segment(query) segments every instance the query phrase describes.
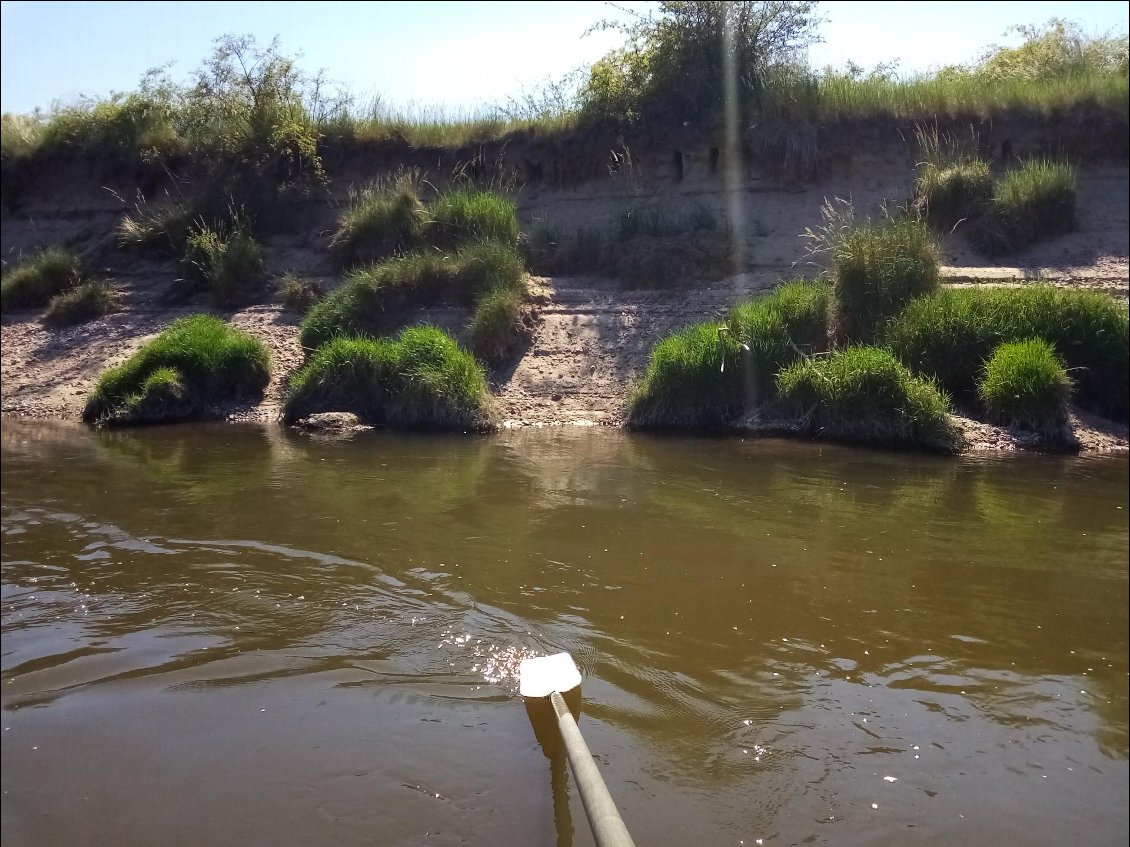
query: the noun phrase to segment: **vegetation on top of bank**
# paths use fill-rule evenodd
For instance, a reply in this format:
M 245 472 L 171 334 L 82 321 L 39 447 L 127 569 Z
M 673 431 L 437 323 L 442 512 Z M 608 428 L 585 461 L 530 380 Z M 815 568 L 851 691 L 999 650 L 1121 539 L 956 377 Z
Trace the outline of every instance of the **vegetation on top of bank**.
M 261 398 L 270 376 L 270 358 L 262 342 L 213 316 L 198 314 L 179 319 L 122 364 L 103 372 L 84 408 L 83 421 L 101 424 L 138 423 L 195 418 L 209 415 L 217 404 Z
M 288 424 L 312 414 L 325 411 L 353 412 L 369 424 L 410 429 L 482 429 L 489 424 L 486 382 L 482 367 L 448 335 L 435 327 L 419 326 L 405 329 L 394 339 L 337 337 L 317 350 L 307 364 L 292 377 L 283 417 Z
M 263 47 L 248 36 L 224 36 L 186 85 L 159 71 L 148 74 L 135 91 L 58 107 L 48 117 L 4 114 L 0 136 L 0 158 L 7 165 L 38 156 L 66 156 L 156 162 L 199 157 L 238 162 L 242 169 L 304 191 L 324 177 L 321 153 L 328 146 L 395 140 L 417 145 L 453 147 L 498 139 L 515 132 L 554 134 L 594 126 L 710 126 L 722 123 L 727 96 L 745 126 L 756 121 L 817 124 L 882 117 L 900 121 L 987 117 L 1011 110 L 1048 113 L 1083 106 L 1126 118 L 1128 107 L 1126 36 L 1089 36 L 1076 24 L 1054 19 L 1041 27 L 1016 27 L 1025 40 L 1017 47 L 991 47 L 977 62 L 903 80 L 889 67 L 815 70 L 798 59 L 817 36 L 816 3 L 755 0 L 724 2 L 660 2 L 655 12 L 607 27 L 620 29 L 626 42 L 579 75 L 478 113 L 454 114 L 435 109 L 396 115 L 378 100 L 364 106 L 320 75 L 307 74 L 273 42 Z

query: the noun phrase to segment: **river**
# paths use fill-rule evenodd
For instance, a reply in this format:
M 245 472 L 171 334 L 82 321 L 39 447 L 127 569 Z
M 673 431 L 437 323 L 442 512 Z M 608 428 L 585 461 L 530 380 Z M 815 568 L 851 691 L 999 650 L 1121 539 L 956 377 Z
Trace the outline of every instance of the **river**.
M 334 441 L 270 428 L 207 424 L 99 433 L 69 424 L 4 420 L 2 471 L 2 838 L 4 845 L 520 845 L 593 843 L 574 787 L 537 739 L 514 678 L 521 657 L 568 650 L 584 673 L 580 726 L 637 845 L 1126 844 L 1128 826 L 1128 467 L 1125 457 L 932 457 L 784 441 L 639 437 L 600 428 L 523 429 L 488 437 L 426 437 L 371 433 Z

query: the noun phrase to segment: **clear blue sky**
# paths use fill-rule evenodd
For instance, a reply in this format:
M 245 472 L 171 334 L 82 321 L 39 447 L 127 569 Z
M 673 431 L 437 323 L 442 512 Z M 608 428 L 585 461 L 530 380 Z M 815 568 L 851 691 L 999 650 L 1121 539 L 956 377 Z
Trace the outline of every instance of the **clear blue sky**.
M 134 88 L 145 70 L 172 61 L 174 78 L 184 79 L 211 50 L 213 40 L 220 35 L 250 33 L 265 43 L 278 34 L 285 54 L 303 54 L 302 67 L 311 71 L 322 69 L 361 97 L 377 93 L 389 104 L 469 109 L 496 102 L 591 62 L 620 42 L 615 32 L 581 36 L 594 21 L 621 14 L 604 2 L 385 2 L 176 2 L 1 2 L 0 111 L 28 112 L 84 94 L 98 96 Z M 824 2 L 818 7 L 827 20 L 819 27 L 823 42 L 810 49 L 811 64 L 842 66 L 848 59 L 866 67 L 897 58 L 901 72 L 910 73 L 975 58 L 990 43 L 1011 43 L 1002 33 L 1011 24 L 1042 23 L 1054 15 L 1079 21 L 1088 32 L 1126 31 L 1130 2 Z M 651 3 L 621 3 L 646 10 Z

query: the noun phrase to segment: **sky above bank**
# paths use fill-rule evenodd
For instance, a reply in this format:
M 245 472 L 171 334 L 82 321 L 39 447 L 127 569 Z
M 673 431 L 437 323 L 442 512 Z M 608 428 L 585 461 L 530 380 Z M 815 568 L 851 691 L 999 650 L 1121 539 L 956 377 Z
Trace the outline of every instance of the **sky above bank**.
M 449 112 L 471 112 L 506 100 L 591 63 L 622 42 L 617 32 L 584 33 L 601 18 L 624 19 L 627 14 L 604 2 L 543 2 L 176 2 L 1 2 L 0 12 L 0 111 L 25 113 L 72 101 L 81 95 L 104 97 L 112 92 L 133 90 L 146 70 L 170 63 L 174 79 L 185 81 L 221 35 L 250 33 L 263 44 L 278 36 L 285 55 L 302 55 L 301 66 L 310 72 L 321 69 L 365 103 L 377 94 L 388 106 L 421 110 L 441 106 Z M 867 68 L 896 59 L 903 75 L 974 60 L 988 45 L 1018 42 L 1003 31 L 1015 24 L 1040 24 L 1055 16 L 1078 21 L 1088 33 L 1126 32 L 1129 2 L 950 2 L 826 2 L 819 4 L 821 42 L 808 51 L 811 65 L 841 67 L 849 60 Z M 655 4 L 627 2 L 618 5 L 645 11 Z

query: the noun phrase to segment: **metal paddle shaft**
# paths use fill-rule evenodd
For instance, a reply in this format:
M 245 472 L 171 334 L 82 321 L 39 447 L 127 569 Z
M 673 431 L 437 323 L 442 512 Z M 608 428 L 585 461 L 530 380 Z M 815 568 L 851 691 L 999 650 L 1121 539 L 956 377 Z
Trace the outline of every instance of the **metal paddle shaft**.
M 634 843 L 611 797 L 573 716 L 559 691 L 552 691 L 550 697 L 570 764 L 596 843 L 600 847 L 634 847 Z

